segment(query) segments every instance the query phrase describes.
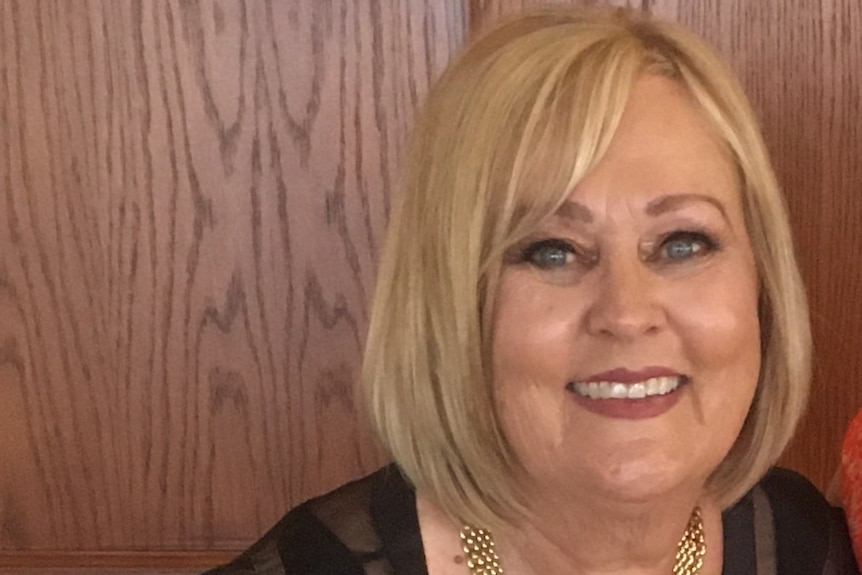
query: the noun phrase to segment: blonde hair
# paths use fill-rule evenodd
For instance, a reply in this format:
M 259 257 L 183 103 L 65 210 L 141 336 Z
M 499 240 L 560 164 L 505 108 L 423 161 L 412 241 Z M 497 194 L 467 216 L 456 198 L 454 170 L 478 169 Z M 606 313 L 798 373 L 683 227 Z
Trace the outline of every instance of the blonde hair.
M 732 73 L 703 42 L 678 26 L 625 10 L 585 9 L 536 13 L 504 24 L 469 44 L 432 88 L 414 131 L 401 198 L 393 213 L 381 261 L 362 374 L 363 387 L 378 435 L 411 481 L 453 517 L 489 527 L 518 519 L 526 506 L 515 479 L 522 470 L 495 412 L 491 369 L 491 319 L 504 252 L 548 217 L 601 158 L 614 135 L 633 83 L 644 73 L 670 77 L 687 88 L 730 150 L 739 171 L 743 207 L 761 284 L 760 311 L 763 362 L 755 398 L 737 442 L 707 484 L 721 505 L 728 505 L 750 489 L 785 448 L 805 407 L 809 383 L 810 337 L 804 290 L 795 260 L 786 209 L 752 110 Z

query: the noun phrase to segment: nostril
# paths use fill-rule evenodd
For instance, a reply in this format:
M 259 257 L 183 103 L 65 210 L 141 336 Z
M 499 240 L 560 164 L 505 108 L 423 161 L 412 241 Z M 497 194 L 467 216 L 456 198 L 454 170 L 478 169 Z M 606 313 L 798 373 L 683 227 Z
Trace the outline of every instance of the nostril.
M 598 294 L 594 303 L 590 308 L 588 317 L 589 327 L 591 331 L 598 334 L 622 336 L 630 336 L 657 333 L 665 321 L 663 311 L 657 299 L 653 297 L 649 289 L 643 285 L 637 288 L 622 292 L 615 288 L 609 288 Z

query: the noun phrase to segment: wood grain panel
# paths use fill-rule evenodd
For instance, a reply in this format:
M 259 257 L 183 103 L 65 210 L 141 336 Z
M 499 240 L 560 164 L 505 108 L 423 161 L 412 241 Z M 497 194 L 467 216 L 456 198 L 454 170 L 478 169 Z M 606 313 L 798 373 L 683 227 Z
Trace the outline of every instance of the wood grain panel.
M 487 26 L 491 26 L 502 19 L 532 10 L 541 9 L 546 7 L 569 6 L 587 6 L 599 4 L 637 8 L 647 8 L 650 0 L 608 0 L 604 1 L 590 0 L 469 0 L 470 12 L 470 30 L 477 31 Z
M 0 405 L 5 406 L 0 433 L 0 550 L 236 549 L 247 544 L 295 503 L 376 467 L 383 459 L 358 415 L 353 395 L 378 250 L 397 174 L 400 151 L 417 102 L 463 36 L 465 18 L 457 1 L 244 1 L 236 0 L 127 2 L 38 0 L 0 2 Z
M 862 132 L 858 120 L 862 111 L 862 39 L 853 32 L 862 26 L 862 6 L 857 0 L 799 0 L 778 3 L 755 0 L 645 0 L 638 2 L 619 0 L 610 4 L 635 6 L 665 18 L 679 21 L 711 42 L 736 70 L 762 122 L 762 128 L 780 180 L 786 192 L 803 273 L 809 290 L 816 353 L 813 392 L 808 416 L 782 463 L 800 470 L 825 489 L 836 468 L 843 429 L 862 404 L 862 328 L 862 270 L 857 262 L 862 246 L 862 195 L 859 191 L 862 174 Z M 471 29 L 476 29 L 508 14 L 547 4 L 593 4 L 571 0 L 471 0 Z

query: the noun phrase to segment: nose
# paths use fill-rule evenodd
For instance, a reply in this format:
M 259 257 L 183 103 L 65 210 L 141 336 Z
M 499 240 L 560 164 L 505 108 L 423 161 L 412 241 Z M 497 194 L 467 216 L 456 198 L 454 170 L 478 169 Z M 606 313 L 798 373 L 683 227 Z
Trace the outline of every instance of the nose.
M 593 335 L 625 341 L 659 332 L 667 320 L 660 296 L 660 280 L 640 258 L 619 258 L 612 261 L 603 262 L 594 287 L 593 301 L 588 310 L 587 317 L 587 329 Z

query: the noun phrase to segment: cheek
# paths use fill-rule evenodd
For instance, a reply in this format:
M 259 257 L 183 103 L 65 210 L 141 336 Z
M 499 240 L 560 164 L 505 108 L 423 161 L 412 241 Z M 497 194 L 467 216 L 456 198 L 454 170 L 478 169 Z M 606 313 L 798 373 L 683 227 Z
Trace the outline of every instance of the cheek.
M 498 388 L 513 385 L 521 387 L 530 383 L 538 385 L 552 382 L 564 386 L 572 366 L 572 341 L 575 336 L 577 311 L 570 308 L 573 298 L 562 298 L 551 290 L 536 287 L 534 282 L 525 281 L 524 274 L 514 272 L 504 276 L 498 295 L 498 304 L 494 320 L 492 350 L 494 373 Z
M 761 339 L 756 290 L 753 279 L 740 281 L 738 274 L 732 286 L 727 282 L 716 284 L 712 290 L 700 292 L 703 297 L 688 300 L 688 306 L 684 305 L 685 299 L 678 300 L 685 309 L 678 314 L 682 344 L 692 362 L 696 374 L 700 374 L 702 382 L 700 394 L 704 402 L 722 409 L 733 409 L 735 413 L 741 412 L 741 418 L 747 412 L 759 378 L 761 362 Z
M 507 440 L 512 444 L 522 461 L 532 468 L 539 462 L 553 459 L 553 455 L 564 442 L 564 414 L 559 392 L 555 393 L 547 387 L 526 382 L 515 382 L 515 385 L 500 385 L 497 401 L 497 407 Z
M 547 294 L 514 272 L 503 277 L 498 295 L 498 304 L 494 323 L 492 349 L 495 393 L 498 412 L 507 437 L 521 454 L 530 453 L 531 458 L 543 459 L 545 450 L 549 453 L 563 442 L 565 386 L 571 376 L 573 366 L 572 347 L 575 330 L 573 317 L 578 313 L 567 307 L 567 302 L 554 294 Z
M 726 365 L 731 368 L 737 366 L 742 367 L 753 361 L 757 362 L 760 354 L 760 329 L 756 306 L 742 305 L 722 308 L 716 307 L 703 307 L 698 314 L 691 314 L 686 322 L 685 331 L 691 334 L 688 338 L 683 335 L 682 342 L 696 349 L 693 354 L 701 361 L 707 364 Z
M 731 262 L 716 266 L 693 283 L 680 285 L 668 294 L 667 309 L 673 310 L 673 321 L 679 329 L 679 335 L 683 341 L 699 347 L 699 353 L 706 361 L 734 363 L 753 354 L 759 358 L 760 348 L 760 330 L 758 314 L 758 283 L 754 264 L 750 257 L 733 257 Z

